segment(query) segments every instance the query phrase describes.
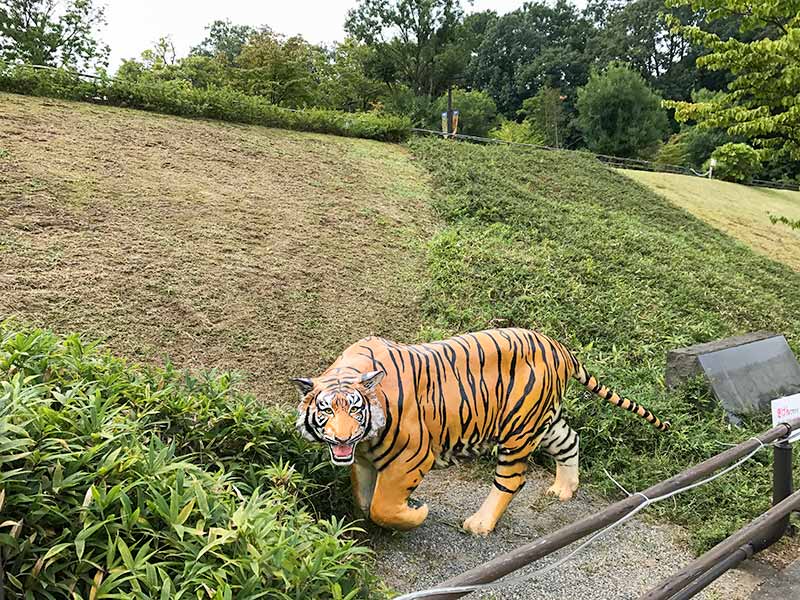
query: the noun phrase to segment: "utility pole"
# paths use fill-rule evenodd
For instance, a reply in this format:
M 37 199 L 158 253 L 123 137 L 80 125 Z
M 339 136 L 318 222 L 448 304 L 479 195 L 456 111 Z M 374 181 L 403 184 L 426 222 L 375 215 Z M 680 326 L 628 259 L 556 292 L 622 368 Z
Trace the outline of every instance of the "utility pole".
M 447 112 L 447 132 L 448 136 L 453 135 L 453 118 L 452 95 L 452 84 L 448 84 L 448 89 Z

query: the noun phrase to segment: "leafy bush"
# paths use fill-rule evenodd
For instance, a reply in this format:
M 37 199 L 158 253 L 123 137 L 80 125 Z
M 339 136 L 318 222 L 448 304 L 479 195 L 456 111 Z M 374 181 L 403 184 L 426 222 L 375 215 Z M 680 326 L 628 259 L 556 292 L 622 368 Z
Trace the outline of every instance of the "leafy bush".
M 544 137 L 528 119 L 520 123 L 508 120 L 503 120 L 499 127 L 491 130 L 488 135 L 492 138 L 509 142 L 524 143 L 538 145 L 544 145 L 545 141 Z
M 795 230 L 800 230 L 800 220 L 794 220 L 790 219 L 785 216 L 780 216 L 769 214 L 770 221 L 774 224 L 781 223 Z
M 719 178 L 737 182 L 745 182 L 751 180 L 761 167 L 761 163 L 758 151 L 745 143 L 726 143 L 718 148 L 711 154 L 711 158 L 716 160 L 716 165 L 714 169 L 714 175 Z
M 669 138 L 667 142 L 660 147 L 655 159 L 655 162 L 660 165 L 667 165 L 688 166 L 689 153 L 686 142 L 682 134 L 675 134 Z
M 622 65 L 613 64 L 603 72 L 594 72 L 585 87 L 578 89 L 578 121 L 588 147 L 593 152 L 617 156 L 649 158 L 656 145 L 668 131 L 668 121 L 659 96 L 651 90 L 641 75 Z
M 60 338 L 41 330 L 18 330 L 0 324 L 0 554 L 3 558 L 7 598 L 92 598 L 96 597 L 155 598 L 334 598 L 362 594 L 375 583 L 367 573 L 368 551 L 349 538 L 354 529 L 336 518 L 324 519 L 313 511 L 327 512 L 340 498 L 349 497 L 321 449 L 308 444 L 294 434 L 292 419 L 233 391 L 230 376 L 210 373 L 196 379 L 168 367 L 163 370 L 130 366 L 73 336 Z
M 149 77 L 145 80 L 111 80 L 105 79 L 87 82 L 68 72 L 61 70 L 41 70 L 23 66 L 12 66 L 0 64 L 0 91 L 101 103 L 194 118 L 210 118 L 296 130 L 397 142 L 406 139 L 409 133 L 410 121 L 404 117 L 371 113 L 349 113 L 312 108 L 294 111 L 272 105 L 263 98 L 249 95 L 227 88 L 195 89 L 187 80 L 173 80 L 159 81 Z
M 607 405 L 577 385 L 570 386 L 566 402 L 567 419 L 581 433 L 582 471 L 587 482 L 607 495 L 619 494 L 602 469 L 606 469 L 629 490 L 641 490 L 769 427 L 769 416 L 750 419 L 743 430 L 730 428 L 718 403 L 707 397 L 699 403 L 694 389 L 666 392 L 663 385 L 664 359 L 669 349 L 760 329 L 784 332 L 796 353 L 800 348 L 800 273 L 759 255 L 638 184 L 580 153 L 414 139 L 411 143 L 414 153 L 433 175 L 436 208 L 447 224 L 429 244 L 425 305 L 430 330 L 438 336 L 499 325 L 534 327 L 567 343 L 600 380 L 672 422 L 673 429 L 664 435 L 630 414 Z M 696 549 L 710 546 L 770 506 L 771 477 L 768 452 L 763 452 L 736 472 L 651 510 L 689 526 Z
M 381 97 L 379 102 L 384 113 L 392 115 L 402 115 L 410 119 L 414 127 L 432 127 L 431 116 L 436 112 L 431 99 L 426 96 L 418 96 L 409 87 L 402 85 L 396 85 L 391 88 L 389 92 Z M 441 126 L 440 122 L 433 124 L 434 129 L 439 130 Z
M 692 126 L 683 128 L 680 134 L 682 142 L 685 146 L 687 155 L 686 160 L 686 165 L 699 170 L 703 168 L 708 159 L 716 148 L 726 143 L 733 141 L 731 137 L 724 130 L 716 129 L 701 128 L 696 126 Z

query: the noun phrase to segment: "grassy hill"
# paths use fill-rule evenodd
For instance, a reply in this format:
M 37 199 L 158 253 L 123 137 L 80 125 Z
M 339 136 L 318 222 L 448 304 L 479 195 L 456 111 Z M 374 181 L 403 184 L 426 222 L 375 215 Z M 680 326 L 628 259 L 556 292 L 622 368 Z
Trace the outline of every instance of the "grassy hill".
M 407 339 L 415 337 L 420 323 L 418 291 L 423 258 L 422 241 L 430 235 L 433 219 L 427 207 L 426 176 L 402 147 L 368 141 L 179 118 L 71 102 L 0 94 L 0 316 L 16 315 L 34 324 L 106 338 L 111 348 L 138 360 L 157 361 L 167 356 L 181 366 L 233 369 L 247 374 L 248 386 L 269 403 L 297 400 L 289 376 L 314 374 L 331 362 L 345 345 L 372 332 Z
M 286 377 L 320 371 L 348 342 L 373 332 L 402 341 L 439 337 L 455 332 L 501 325 L 533 326 L 570 344 L 603 381 L 673 422 L 674 430 L 666 435 L 572 387 L 568 407 L 571 422 L 582 431 L 584 479 L 612 497 L 618 493 L 602 472 L 606 469 L 630 489 L 640 489 L 751 435 L 767 423 L 757 418 L 744 430 L 731 430 L 700 386 L 666 394 L 662 383 L 667 349 L 765 327 L 785 333 L 796 352 L 800 346 L 800 273 L 761 255 L 628 178 L 580 154 L 479 146 L 432 139 L 413 140 L 409 147 L 205 121 L 196 121 L 66 102 L 0 94 L 0 317 L 13 314 L 35 324 L 104 337 L 123 356 L 153 363 L 168 355 L 178 366 L 233 368 L 247 374 L 247 386 L 269 403 L 295 402 Z M 698 548 L 722 537 L 769 504 L 769 460 L 765 453 L 746 468 L 659 511 L 691 528 Z
M 800 192 L 746 186 L 728 182 L 681 175 L 640 171 L 622 170 L 625 175 L 651 189 L 701 219 L 747 244 L 758 252 L 773 259 L 786 263 L 796 271 L 800 271 L 800 231 L 792 229 L 782 224 L 772 224 L 769 215 L 782 216 L 792 220 L 800 220 Z

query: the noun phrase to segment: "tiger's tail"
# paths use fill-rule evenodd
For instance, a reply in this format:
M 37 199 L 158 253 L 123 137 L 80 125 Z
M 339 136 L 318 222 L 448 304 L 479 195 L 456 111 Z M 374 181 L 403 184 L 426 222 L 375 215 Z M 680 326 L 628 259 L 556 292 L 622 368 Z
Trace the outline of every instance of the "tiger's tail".
M 595 377 L 589 374 L 581 363 L 575 359 L 576 367 L 572 377 L 577 380 L 593 393 L 606 400 L 616 406 L 634 413 L 643 418 L 659 430 L 666 431 L 671 427 L 669 421 L 662 421 L 646 408 L 626 398 L 621 397 L 607 387 L 599 383 Z

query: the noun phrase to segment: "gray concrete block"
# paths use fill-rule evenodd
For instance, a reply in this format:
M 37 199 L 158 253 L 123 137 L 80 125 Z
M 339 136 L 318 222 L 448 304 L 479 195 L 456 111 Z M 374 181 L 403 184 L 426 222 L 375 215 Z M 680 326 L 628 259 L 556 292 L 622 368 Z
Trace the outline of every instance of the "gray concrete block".
M 751 600 L 793 600 L 800 599 L 800 560 L 794 562 L 781 571 L 776 575 L 765 582 L 751 595 Z
M 767 331 L 758 331 L 748 334 L 671 350 L 667 354 L 665 378 L 665 384 L 668 389 L 673 389 L 678 387 L 687 380 L 702 374 L 702 370 L 698 359 L 700 355 L 726 349 L 777 336 L 780 334 Z
M 783 336 L 777 336 L 699 355 L 698 360 L 715 396 L 727 412 L 736 415 L 744 415 L 764 411 L 770 412 L 770 403 L 773 399 L 800 393 L 800 365 Z

